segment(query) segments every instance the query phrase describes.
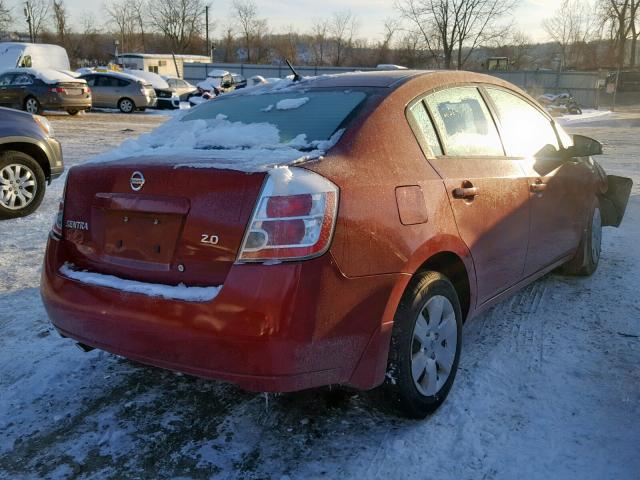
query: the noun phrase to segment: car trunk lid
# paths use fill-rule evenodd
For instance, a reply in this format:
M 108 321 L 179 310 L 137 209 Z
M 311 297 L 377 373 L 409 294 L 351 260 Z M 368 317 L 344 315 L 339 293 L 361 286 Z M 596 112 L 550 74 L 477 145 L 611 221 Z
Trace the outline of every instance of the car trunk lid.
M 69 175 L 64 213 L 65 225 L 64 236 L 70 248 L 67 261 L 81 268 L 134 280 L 175 284 L 181 282 L 192 285 L 221 285 L 237 256 L 248 223 L 263 182 L 265 173 L 248 173 L 210 168 L 175 168 L 175 162 L 145 163 L 94 164 L 73 169 Z

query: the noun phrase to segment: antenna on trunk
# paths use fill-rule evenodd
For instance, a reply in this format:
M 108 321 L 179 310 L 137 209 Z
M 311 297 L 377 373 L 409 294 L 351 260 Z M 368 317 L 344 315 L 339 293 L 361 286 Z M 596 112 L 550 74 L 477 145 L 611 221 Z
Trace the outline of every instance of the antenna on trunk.
M 300 81 L 302 78 L 294 68 L 288 59 L 285 59 L 285 61 L 287 65 L 294 75 L 293 81 L 296 82 Z

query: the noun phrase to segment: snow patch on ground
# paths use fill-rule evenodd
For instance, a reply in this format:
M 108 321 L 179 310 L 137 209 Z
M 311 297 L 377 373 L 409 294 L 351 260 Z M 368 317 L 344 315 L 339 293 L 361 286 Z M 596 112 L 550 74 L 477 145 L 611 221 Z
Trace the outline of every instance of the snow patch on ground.
M 65 264 L 60 267 L 59 271 L 62 275 L 85 284 L 115 289 L 121 291 L 130 293 L 141 294 L 148 296 L 179 300 L 190 302 L 205 302 L 213 300 L 218 294 L 222 287 L 218 286 L 214 287 L 188 287 L 182 283 L 176 286 L 148 283 L 124 279 L 114 276 L 85 271 L 78 271 L 70 264 Z
M 612 111 L 605 110 L 585 109 L 582 114 L 578 115 L 565 115 L 555 118 L 560 124 L 565 125 L 576 122 L 586 122 L 593 119 L 600 119 L 607 116 L 611 115 Z

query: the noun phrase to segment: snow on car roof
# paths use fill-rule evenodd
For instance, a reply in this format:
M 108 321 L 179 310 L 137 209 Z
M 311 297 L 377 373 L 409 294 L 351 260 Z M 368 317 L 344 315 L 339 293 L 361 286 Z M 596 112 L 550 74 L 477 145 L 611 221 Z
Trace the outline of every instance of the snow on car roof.
M 47 84 L 54 84 L 64 82 L 77 82 L 86 83 L 83 79 L 76 78 L 70 75 L 60 71 L 51 69 L 18 68 L 15 68 L 2 73 L 26 73 L 34 76 Z
M 152 72 L 148 72 L 141 70 L 124 69 L 124 72 L 128 74 L 139 78 L 151 84 L 154 88 L 163 89 L 168 89 L 170 88 L 167 82 L 159 75 Z
M 142 78 L 127 73 L 116 71 L 95 71 L 91 72 L 82 74 L 83 77 L 87 75 L 93 74 L 110 76 L 139 82 L 144 80 Z M 143 81 L 148 84 L 148 81 Z

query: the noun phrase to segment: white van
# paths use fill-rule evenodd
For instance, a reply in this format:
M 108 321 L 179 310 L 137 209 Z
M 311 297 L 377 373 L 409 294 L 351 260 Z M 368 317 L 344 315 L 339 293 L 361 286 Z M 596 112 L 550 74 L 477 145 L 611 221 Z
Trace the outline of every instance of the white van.
M 66 50 L 62 47 L 56 45 L 44 44 L 38 44 L 11 42 L 0 43 L 0 72 L 11 69 L 23 67 L 28 68 L 61 70 L 70 71 L 70 62 Z

